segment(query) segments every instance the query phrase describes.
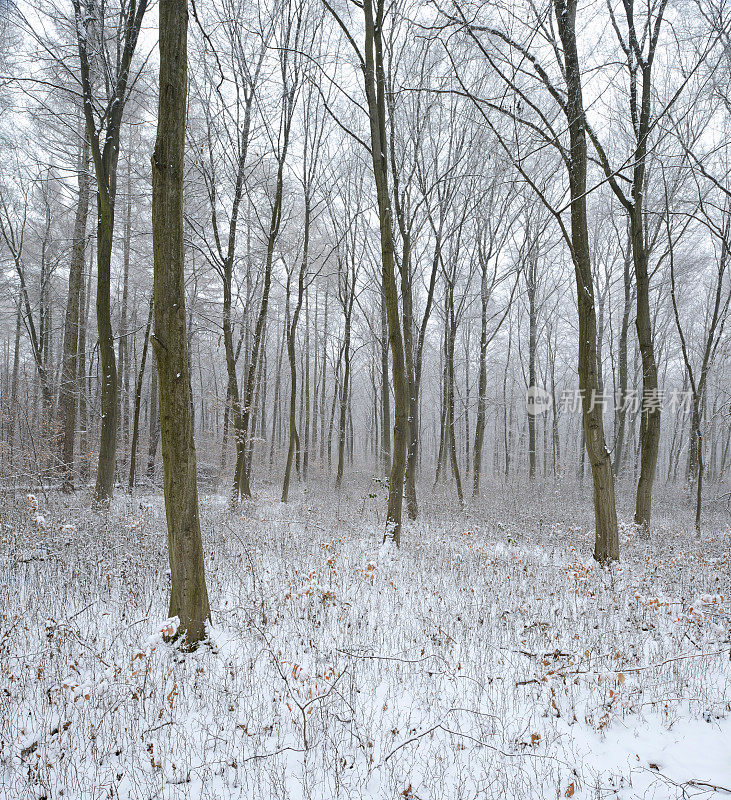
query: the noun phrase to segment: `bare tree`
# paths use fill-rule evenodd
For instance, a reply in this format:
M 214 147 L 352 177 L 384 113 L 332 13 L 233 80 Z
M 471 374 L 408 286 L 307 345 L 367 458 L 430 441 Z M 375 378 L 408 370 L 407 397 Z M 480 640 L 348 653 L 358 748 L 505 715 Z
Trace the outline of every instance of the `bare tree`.
M 386 5 L 384 0 L 363 0 L 364 44 L 362 49 L 358 46 L 347 24 L 327 1 L 322 1 L 337 22 L 354 51 L 363 75 L 370 131 L 370 152 L 376 189 L 380 234 L 382 279 L 391 352 L 395 410 L 393 440 L 393 453 L 389 483 L 386 530 L 383 540 L 391 539 L 398 547 L 401 533 L 404 479 L 406 467 L 409 420 L 409 403 L 406 373 L 403 332 L 400 319 L 396 273 L 388 154 L 386 84 L 383 37 L 386 20 Z
M 276 245 L 278 241 L 283 215 L 285 167 L 289 150 L 293 119 L 302 77 L 301 57 L 298 51 L 301 44 L 305 19 L 305 4 L 286 3 L 281 9 L 279 22 L 282 26 L 277 40 L 282 96 L 276 136 L 273 146 L 276 165 L 276 171 L 267 232 L 262 291 L 244 382 L 243 409 L 240 434 L 243 445 L 243 459 L 237 459 L 234 482 L 236 500 L 251 497 L 249 466 L 247 452 L 260 368 L 260 358 L 263 347 Z
M 587 217 L 587 181 L 588 159 L 586 135 L 587 124 L 583 98 L 582 71 L 576 39 L 577 0 L 553 0 L 551 23 L 537 21 L 558 59 L 557 74 L 563 85 L 559 87 L 530 49 L 501 29 L 480 25 L 464 16 L 459 7 L 450 19 L 464 30 L 497 75 L 512 89 L 512 105 L 485 100 L 469 90 L 454 63 L 461 90 L 472 97 L 477 107 L 522 176 L 556 220 L 571 253 L 576 279 L 579 325 L 579 385 L 582 396 L 583 426 L 585 445 L 592 471 L 596 531 L 594 557 L 601 562 L 619 559 L 619 546 L 613 474 L 605 437 L 601 403 L 596 402 L 599 387 L 597 369 L 597 325 Z M 566 168 L 570 198 L 570 228 L 566 227 L 561 213 L 540 188 L 490 117 L 488 112 L 496 112 L 535 134 L 539 140 L 557 150 Z M 554 118 L 558 113 L 564 118 L 568 136 L 567 146 L 554 126 L 554 122 L 515 80 L 513 56 L 528 64 L 527 68 L 554 104 Z M 492 42 L 507 49 L 504 56 L 492 46 Z M 524 113 L 535 115 L 530 120 Z
M 131 84 L 131 66 L 148 0 L 131 0 L 122 4 L 116 13 L 105 4 L 92 0 L 73 0 L 86 132 L 95 169 L 97 192 L 97 280 L 96 305 L 101 373 L 101 436 L 94 498 L 97 503 L 104 503 L 113 496 L 118 426 L 118 380 L 111 315 L 111 266 L 118 165 L 122 119 Z M 97 91 L 98 74 L 104 74 L 104 91 Z
M 715 273 L 709 294 L 709 307 L 706 314 L 707 323 L 702 340 L 700 363 L 694 365 L 688 336 L 680 317 L 676 284 L 675 248 L 674 235 L 671 229 L 669 209 L 666 218 L 671 286 L 670 291 L 675 322 L 680 340 L 683 359 L 691 390 L 691 445 L 690 452 L 691 474 L 696 480 L 695 528 L 697 535 L 701 534 L 701 518 L 704 464 L 701 417 L 709 370 L 721 341 L 731 299 L 731 288 L 726 280 L 731 244 L 731 194 L 725 198 L 720 224 L 706 211 L 705 204 L 701 203 L 701 213 L 703 221 L 718 244 Z M 669 199 L 666 192 L 666 202 L 669 206 Z

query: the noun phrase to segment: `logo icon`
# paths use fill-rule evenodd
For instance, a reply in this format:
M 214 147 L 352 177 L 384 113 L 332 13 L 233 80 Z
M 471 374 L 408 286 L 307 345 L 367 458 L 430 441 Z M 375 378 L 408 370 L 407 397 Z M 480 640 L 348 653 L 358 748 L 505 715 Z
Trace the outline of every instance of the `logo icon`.
M 551 398 L 549 394 L 544 388 L 535 385 L 531 385 L 526 392 L 526 407 L 528 415 L 533 416 L 538 416 L 544 414 L 551 408 L 552 404 Z

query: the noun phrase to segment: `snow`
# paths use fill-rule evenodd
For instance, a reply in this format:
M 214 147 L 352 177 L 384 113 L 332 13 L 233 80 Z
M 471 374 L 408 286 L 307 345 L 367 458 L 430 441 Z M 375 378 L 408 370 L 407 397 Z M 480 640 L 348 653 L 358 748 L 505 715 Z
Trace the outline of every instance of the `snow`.
M 231 514 L 222 495 L 200 498 L 212 616 L 208 644 L 187 655 L 172 641 L 180 620 L 167 618 L 169 583 L 162 497 L 117 497 L 106 520 L 77 501 L 54 497 L 35 508 L 24 499 L 7 514 L 1 554 L 7 569 L 0 586 L 0 800 L 32 798 L 253 798 L 374 798 L 617 798 L 621 800 L 724 796 L 712 787 L 731 789 L 731 675 L 728 584 L 731 530 L 717 519 L 702 545 L 684 528 L 661 527 L 647 543 L 628 522 L 622 526 L 622 563 L 604 570 L 590 558 L 592 536 L 581 505 L 548 489 L 526 489 L 516 513 L 501 505 L 500 491 L 456 513 L 451 498 L 423 491 L 420 520 L 404 525 L 401 549 L 383 540 L 382 498 L 370 498 L 371 484 L 352 480 L 346 492 L 311 491 L 286 505 L 263 493 Z M 43 531 L 34 522 L 40 513 L 47 519 Z M 21 559 L 30 547 L 42 557 Z

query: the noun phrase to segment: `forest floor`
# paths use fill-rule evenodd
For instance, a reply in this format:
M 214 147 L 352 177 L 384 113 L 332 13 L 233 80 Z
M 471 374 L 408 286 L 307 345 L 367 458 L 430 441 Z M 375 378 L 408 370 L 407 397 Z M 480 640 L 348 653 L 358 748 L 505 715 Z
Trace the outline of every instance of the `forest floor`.
M 324 484 L 284 506 L 264 491 L 233 516 L 220 495 L 200 498 L 211 612 L 210 644 L 187 656 L 165 643 L 168 587 L 165 522 L 161 496 L 118 496 L 107 516 L 87 511 L 88 496 L 5 496 L 0 501 L 0 799 L 110 798 L 395 799 L 685 798 L 731 797 L 731 527 L 723 509 L 708 513 L 702 542 L 694 538 L 683 498 L 656 499 L 657 524 L 649 540 L 640 539 L 631 524 L 621 526 L 621 563 L 605 570 L 593 562 L 589 487 L 486 487 L 485 498 L 457 512 L 451 493 L 424 485 L 421 518 L 405 527 L 400 551 L 381 548 L 385 486 L 355 476 L 339 496 Z M 628 492 L 619 515 L 629 521 Z

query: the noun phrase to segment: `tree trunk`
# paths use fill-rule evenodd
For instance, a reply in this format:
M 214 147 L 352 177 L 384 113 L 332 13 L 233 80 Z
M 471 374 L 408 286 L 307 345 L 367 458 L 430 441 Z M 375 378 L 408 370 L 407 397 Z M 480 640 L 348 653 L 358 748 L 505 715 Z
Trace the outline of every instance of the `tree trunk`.
M 635 522 L 648 536 L 651 513 L 651 498 L 657 462 L 660 434 L 660 405 L 658 393 L 658 373 L 653 341 L 652 322 L 650 313 L 648 255 L 644 241 L 644 226 L 641 219 L 643 212 L 641 199 L 636 196 L 631 221 L 634 261 L 637 291 L 637 307 L 636 326 L 642 362 L 643 394 L 640 424 L 640 475 L 637 488 L 635 515 Z
M 302 260 L 299 271 L 297 299 L 290 324 L 285 324 L 287 340 L 287 351 L 290 369 L 289 445 L 281 498 L 283 503 L 287 503 L 292 467 L 299 450 L 299 437 L 296 421 L 297 372 L 295 347 L 297 326 L 302 307 L 304 296 L 305 282 L 308 266 L 310 223 L 310 207 L 309 198 L 305 198 L 304 236 Z M 289 298 L 290 280 L 287 284 L 287 303 L 289 306 Z M 299 471 L 299 458 L 297 458 L 297 471 Z
M 309 468 L 310 450 L 313 455 L 317 452 L 318 416 L 319 388 L 319 372 L 320 366 L 319 362 L 320 354 L 318 343 L 319 339 L 318 334 L 318 299 L 319 293 L 316 286 L 315 292 L 314 327 L 314 341 L 313 372 L 312 377 L 314 390 L 311 415 L 311 433 L 309 437 L 309 444 L 307 448 L 307 469 L 305 469 L 305 464 L 303 461 L 303 479 L 307 481 L 307 475 Z
M 132 439 L 130 449 L 130 466 L 128 486 L 129 493 L 132 493 L 135 481 L 137 447 L 139 438 L 139 422 L 143 380 L 146 363 L 150 333 L 153 317 L 153 298 L 151 295 L 149 306 L 148 318 L 145 331 L 140 367 L 136 381 L 134 405 Z
M 405 479 L 405 492 L 408 517 L 413 520 L 418 517 L 418 504 L 416 488 L 416 475 L 418 440 L 418 403 L 414 356 L 414 333 L 413 300 L 411 266 L 411 236 L 402 208 L 398 218 L 402 234 L 403 244 L 400 268 L 401 276 L 402 317 L 406 376 L 409 410 L 408 422 L 409 422 Z M 393 157 L 392 162 L 396 170 L 396 161 Z M 401 206 L 397 204 L 397 211 Z
M 158 410 L 158 372 L 154 362 L 151 366 L 150 397 L 150 414 L 149 425 L 148 456 L 146 473 L 149 480 L 154 482 L 156 471 L 156 458 L 160 433 L 160 420 Z
M 487 265 L 483 263 L 481 277 L 481 317 L 479 363 L 478 384 L 478 400 L 473 455 L 473 497 L 478 498 L 480 491 L 480 482 L 482 467 L 482 459 L 486 422 L 487 367 L 486 359 L 488 339 L 487 326 L 487 311 L 488 303 L 487 280 Z
M 321 466 L 324 462 L 325 450 L 325 432 L 327 405 L 326 400 L 327 355 L 328 333 L 328 301 L 329 293 L 326 287 L 324 301 L 325 307 L 324 311 L 323 334 L 322 359 L 322 370 L 320 398 L 320 458 Z
M 117 440 L 118 382 L 111 314 L 111 299 L 110 295 L 112 246 L 113 242 L 114 209 L 109 199 L 100 192 L 97 196 L 97 281 L 96 308 L 101 376 L 101 428 L 96 483 L 94 496 L 96 504 L 103 504 L 109 501 L 113 494 Z
M 275 449 L 280 413 L 280 402 L 281 372 L 283 356 L 286 340 L 286 328 L 283 330 L 281 339 L 278 348 L 278 352 L 273 402 L 271 430 L 271 436 L 269 460 L 270 467 L 273 467 Z
M 74 451 L 76 428 L 76 398 L 78 390 L 77 368 L 79 337 L 79 323 L 81 311 L 81 298 L 83 291 L 83 276 L 85 256 L 85 245 L 90 193 L 89 158 L 89 143 L 85 137 L 80 153 L 78 182 L 79 192 L 74 227 L 71 260 L 69 270 L 68 295 L 64 325 L 64 348 L 63 363 L 59 394 L 59 412 L 62 435 L 60 446 L 60 462 L 62 478 L 62 490 L 67 493 L 74 490 Z
M 595 539 L 594 558 L 601 563 L 619 559 L 619 547 L 613 472 L 605 442 L 602 407 L 595 402 L 598 385 L 596 348 L 597 344 L 596 315 L 589 243 L 586 196 L 587 170 L 587 152 L 581 74 L 576 41 L 576 22 L 577 0 L 554 0 L 559 33 L 564 49 L 567 98 L 565 109 L 570 139 L 569 180 L 571 203 L 571 234 L 572 254 L 575 270 L 579 324 L 579 350 L 578 369 L 583 411 L 583 427 L 586 451 L 591 465 L 593 480 L 595 519 Z
M 382 36 L 385 8 L 385 0 L 377 0 L 377 10 L 374 16 L 373 0 L 364 0 L 365 36 L 365 58 L 363 66 L 370 125 L 370 147 L 376 188 L 380 231 L 382 278 L 392 362 L 395 410 L 393 438 L 393 454 L 389 485 L 385 538 L 391 538 L 396 545 L 400 545 L 404 480 L 406 465 L 409 417 L 409 400 L 407 386 L 404 348 L 398 304 L 398 295 L 396 283 L 393 233 L 387 158 L 385 81 Z
M 389 350 L 388 327 L 385 296 L 382 291 L 381 296 L 381 400 L 382 427 L 381 431 L 382 437 L 381 448 L 384 474 L 389 474 L 391 467 L 391 421 L 390 398 L 389 363 Z
M 179 635 L 184 637 L 187 646 L 194 647 L 207 636 L 205 626 L 210 617 L 198 509 L 195 448 L 191 415 L 191 391 L 186 331 L 184 265 L 183 199 L 187 73 L 187 0 L 161 0 L 159 7 L 160 84 L 157 137 L 153 159 L 153 220 L 155 349 L 158 371 L 165 502 L 168 532 L 168 549 L 172 584 L 169 615 L 180 619 Z
M 123 283 L 120 327 L 118 343 L 118 403 L 119 435 L 125 445 L 129 439 L 129 394 L 130 348 L 128 336 L 129 271 L 131 252 L 131 225 L 132 209 L 130 180 L 131 170 L 131 154 L 127 162 L 127 191 L 125 207 L 124 235 L 123 246 Z
M 89 270 L 85 285 L 82 279 L 82 291 L 80 299 L 80 308 L 77 367 L 78 371 L 79 423 L 80 430 L 79 445 L 79 457 L 80 461 L 79 470 L 82 482 L 87 485 L 90 476 L 89 429 L 88 396 L 90 389 L 90 379 L 87 372 L 86 348 L 94 256 L 92 248 L 90 246 L 89 263 Z
M 503 435 L 505 455 L 504 474 L 507 482 L 510 471 L 510 462 L 512 438 L 512 419 L 508 405 L 507 388 L 508 374 L 510 370 L 511 362 L 512 336 L 512 324 L 509 325 L 508 345 L 502 390 L 503 402 Z
M 12 380 L 10 392 L 10 424 L 8 448 L 11 462 L 11 467 L 14 467 L 13 452 L 16 422 L 16 416 L 19 410 L 18 396 L 19 376 L 20 340 L 22 321 L 22 312 L 20 303 L 18 303 L 16 315 L 16 326 L 14 342 L 13 367 L 12 372 Z
M 470 473 L 470 396 L 471 389 L 470 376 L 471 333 L 471 325 L 468 323 L 465 336 L 465 388 L 464 411 L 464 424 L 465 440 L 464 445 L 465 467 L 465 476 L 468 477 Z
M 619 475 L 621 467 L 625 436 L 627 405 L 628 371 L 628 360 L 627 345 L 631 304 L 631 255 L 628 251 L 624 260 L 623 276 L 624 294 L 624 302 L 618 347 L 619 351 L 618 356 L 619 387 L 617 401 L 617 410 L 615 415 L 616 427 L 613 469 L 615 476 Z
M 536 355 L 537 321 L 536 299 L 537 263 L 535 256 L 531 256 L 528 266 L 527 277 L 527 292 L 529 307 L 529 387 L 536 387 Z M 536 414 L 528 414 L 529 462 L 529 477 L 531 481 L 535 478 L 536 468 Z
M 334 426 L 335 413 L 337 404 L 337 400 L 340 390 L 340 371 L 342 360 L 343 350 L 341 346 L 339 353 L 338 360 L 335 371 L 335 381 L 328 429 L 327 450 L 328 471 L 331 471 L 332 465 L 332 438 Z
M 455 481 L 457 494 L 460 505 L 464 502 L 458 458 L 455 431 L 455 395 L 454 362 L 454 353 L 456 334 L 456 325 L 454 317 L 453 290 L 450 286 L 450 323 L 448 337 L 447 366 L 447 411 L 446 430 L 449 447 L 451 466 Z
M 346 426 L 350 384 L 351 356 L 350 348 L 352 311 L 355 295 L 355 269 L 353 269 L 351 280 L 348 279 L 348 268 L 345 264 L 345 272 L 344 285 L 341 292 L 344 312 L 343 371 L 343 377 L 340 389 L 340 400 L 338 438 L 338 460 L 335 484 L 336 490 L 341 487 L 344 471 L 345 448 L 346 442 Z
M 303 390 L 305 401 L 304 430 L 304 444 L 302 450 L 302 480 L 306 482 L 309 462 L 311 406 L 310 397 L 310 325 L 309 302 L 309 293 L 305 292 L 305 352 L 304 383 Z M 309 214 L 306 210 L 307 219 L 306 224 L 309 229 Z

